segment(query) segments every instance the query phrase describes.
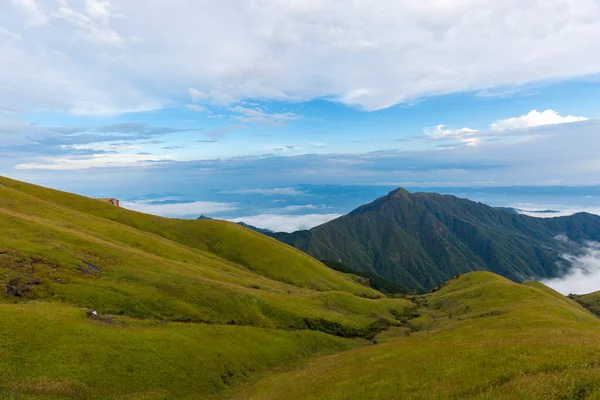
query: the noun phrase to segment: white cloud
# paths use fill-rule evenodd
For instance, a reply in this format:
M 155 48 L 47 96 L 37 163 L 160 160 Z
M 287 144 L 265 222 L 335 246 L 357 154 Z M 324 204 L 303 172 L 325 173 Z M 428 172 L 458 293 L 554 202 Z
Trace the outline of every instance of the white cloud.
M 108 26 L 108 19 L 110 16 L 109 8 L 103 4 L 107 3 L 95 0 L 86 2 L 88 13 L 91 7 L 91 15 L 102 20 L 98 23 L 94 21 L 89 17 L 67 6 L 66 2 L 58 10 L 56 16 L 63 19 L 71 24 L 87 37 L 91 41 L 110 45 L 119 46 L 125 41 L 119 34 Z
M 441 124 L 431 128 L 426 128 L 425 132 L 428 136 L 436 138 L 443 137 L 453 136 L 457 136 L 473 134 L 478 131 L 467 127 L 458 129 L 450 129 L 443 124 Z
M 268 113 L 259 108 L 249 108 L 240 106 L 236 106 L 230 109 L 234 114 L 234 118 L 242 122 L 260 123 L 278 125 L 283 125 L 288 121 L 300 119 L 300 116 L 296 114 L 288 112 L 282 113 Z
M 320 142 L 307 142 L 307 144 L 313 147 L 320 148 L 326 148 L 330 146 L 326 143 Z
M 229 191 L 225 191 L 222 193 L 237 194 L 253 194 L 269 196 L 281 196 L 279 195 L 288 196 L 307 195 L 310 193 L 291 187 L 285 188 L 259 189 L 242 189 Z
M 12 32 L 7 29 L 0 26 L 0 35 L 2 35 L 7 38 L 14 40 L 21 40 L 22 38 L 22 36 L 13 32 Z
M 237 206 L 233 203 L 209 202 L 203 201 L 199 201 L 187 203 L 159 204 L 149 204 L 146 202 L 136 202 L 122 201 L 121 206 L 125 208 L 149 214 L 167 217 L 177 217 L 181 218 L 190 217 L 198 217 L 201 215 L 212 214 L 236 210 Z
M 39 5 L 37 4 L 36 0 L 12 0 L 13 4 L 18 6 L 26 15 L 27 22 L 32 25 L 44 25 L 47 21 L 47 17 L 44 11 L 40 9 Z
M 93 144 L 82 145 L 78 144 L 72 145 L 61 145 L 60 147 L 64 149 L 82 150 L 103 151 L 111 152 L 128 151 L 141 151 L 143 148 L 143 146 L 126 143 L 91 143 Z
M 305 205 L 297 205 L 287 206 L 283 208 L 284 210 L 293 212 L 306 209 L 316 209 L 323 208 L 312 204 L 307 204 Z
M 481 139 L 474 136 L 479 132 L 477 130 L 466 127 L 458 129 L 451 129 L 443 124 L 439 125 L 425 129 L 425 134 L 434 140 L 447 139 L 455 140 L 469 146 L 473 147 L 481 144 Z
M 195 111 L 200 112 L 204 112 L 206 111 L 205 107 L 201 106 L 202 105 L 193 104 L 189 104 L 188 106 L 187 104 L 187 108 L 192 110 Z
M 105 0 L 86 0 L 85 5 L 87 12 L 89 16 L 98 20 L 104 25 L 108 25 L 111 17 L 111 13 L 112 5 L 109 1 Z
M 520 203 L 516 203 L 511 206 L 521 214 L 541 218 L 549 218 L 565 216 L 569 216 L 576 213 L 585 212 L 593 214 L 600 215 L 600 207 L 572 206 L 568 206 L 553 204 L 546 204 Z
M 192 100 L 192 101 L 196 101 L 205 99 L 209 97 L 208 95 L 196 89 L 192 88 L 190 88 L 189 90 L 188 88 L 188 93 Z
M 217 104 L 231 104 L 245 98 L 303 100 L 325 98 L 370 110 L 383 108 L 424 96 L 522 85 L 526 83 L 586 76 L 600 72 L 600 58 L 589 55 L 597 53 L 597 39 L 600 35 L 600 4 L 596 1 L 567 0 L 539 2 L 476 0 L 425 1 L 393 0 L 358 0 L 350 2 L 327 0 L 304 2 L 273 0 L 223 0 L 206 6 L 205 2 L 121 0 L 112 4 L 105 0 L 12 0 L 2 11 L 4 28 L 23 37 L 19 46 L 0 46 L 0 60 L 12 60 L 3 66 L 0 78 L 0 108 L 7 109 L 77 111 L 112 110 L 116 112 L 145 109 L 150 105 L 163 106 L 184 96 L 188 88 L 193 88 Z
M 260 215 L 250 216 L 232 219 L 233 222 L 242 222 L 259 228 L 268 229 L 278 232 L 291 232 L 299 230 L 310 229 L 316 226 L 323 224 L 341 216 L 340 214 L 317 214 L 295 215 L 262 214 Z
M 600 243 L 594 242 L 588 242 L 584 249 L 582 254 L 575 255 L 573 254 L 564 254 L 562 257 L 572 265 L 571 269 L 562 277 L 542 281 L 541 282 L 565 295 L 570 293 L 579 294 L 586 294 L 600 290 Z
M 490 130 L 481 132 L 477 130 L 466 127 L 457 129 L 452 129 L 443 124 L 438 125 L 433 127 L 425 128 L 425 135 L 432 140 L 449 140 L 462 143 L 468 146 L 473 147 L 480 145 L 491 138 L 498 138 L 501 133 L 504 138 L 512 138 L 511 144 L 524 143 L 536 140 L 540 137 L 531 134 L 527 130 L 528 128 L 577 122 L 588 121 L 586 117 L 568 115 L 563 117 L 556 111 L 548 109 L 542 112 L 534 110 L 525 115 L 496 121 L 490 125 Z M 512 131 L 510 136 L 505 132 Z
M 18 164 L 14 168 L 18 170 L 81 170 L 93 168 L 141 167 L 147 167 L 162 162 L 169 162 L 171 157 L 163 155 L 124 153 L 105 153 L 86 156 L 76 156 L 76 155 L 60 157 L 40 157 L 34 161 Z M 78 150 L 98 150 L 98 146 L 79 146 Z
M 527 114 L 519 117 L 515 117 L 496 121 L 491 125 L 491 129 L 497 131 L 509 130 L 526 128 L 575 122 L 584 121 L 588 120 L 585 117 L 568 115 L 569 116 L 560 116 L 557 111 L 549 109 L 539 113 L 537 110 L 532 110 Z

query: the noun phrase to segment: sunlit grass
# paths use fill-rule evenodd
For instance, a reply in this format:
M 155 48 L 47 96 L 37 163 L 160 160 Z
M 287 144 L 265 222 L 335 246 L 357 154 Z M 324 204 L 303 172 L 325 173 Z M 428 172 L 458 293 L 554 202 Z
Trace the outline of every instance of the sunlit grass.
M 417 298 L 422 305 L 421 312 L 427 312 L 430 323 L 427 330 L 413 333 L 406 337 L 404 331 L 397 331 L 399 337 L 382 336 L 385 343 L 371 347 L 357 349 L 311 361 L 305 368 L 272 375 L 240 393 L 239 398 L 264 399 L 376 399 L 447 398 L 569 399 L 598 398 L 600 392 L 600 321 L 573 302 L 540 285 L 519 285 L 489 273 L 471 273 L 452 281 L 438 292 Z
M 290 247 L 239 226 L 225 222 L 171 220 L 120 209 L 89 199 L 0 178 L 0 288 L 4 288 L 0 303 L 0 394 L 6 399 L 196 399 L 201 398 L 304 399 L 465 399 L 571 399 L 600 398 L 600 320 L 574 301 L 538 283 L 517 284 L 490 273 L 476 272 L 452 280 L 432 294 L 390 299 Z M 354 338 L 345 338 L 305 329 L 318 329 Z M 370 337 L 384 327 L 391 327 L 369 341 L 358 337 Z M 586 307 L 595 304 L 595 296 L 590 295 Z
M 388 299 L 380 293 L 357 283 L 352 277 L 333 271 L 297 250 L 239 226 L 225 222 L 171 220 L 116 208 L 98 201 L 0 178 L 0 331 L 0 392 L 3 398 L 123 398 L 174 399 L 226 395 L 237 381 L 255 379 L 269 368 L 296 363 L 315 354 L 329 354 L 368 343 L 360 339 L 346 339 L 305 329 L 312 326 L 306 322 L 325 320 L 343 327 L 346 332 L 360 332 L 381 319 L 394 323 L 395 317 L 414 305 L 406 299 Z M 91 309 L 97 311 L 99 322 L 88 317 Z

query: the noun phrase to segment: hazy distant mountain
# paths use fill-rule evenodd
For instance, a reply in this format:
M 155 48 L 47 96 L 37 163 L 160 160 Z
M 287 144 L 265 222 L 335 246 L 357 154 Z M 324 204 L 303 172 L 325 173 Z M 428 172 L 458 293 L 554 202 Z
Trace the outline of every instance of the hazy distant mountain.
M 237 224 L 247 228 L 266 235 L 273 235 L 274 233 L 272 230 L 260 228 L 247 224 L 243 222 L 238 222 Z
M 244 227 L 255 231 L 266 235 L 272 236 L 274 233 L 272 230 L 260 228 L 247 224 L 243 222 L 238 222 L 237 224 Z M 201 215 L 201 216 L 196 219 L 199 220 L 215 220 L 212 218 L 208 217 L 204 215 Z
M 307 231 L 271 234 L 277 239 L 294 246 L 319 259 L 337 260 L 353 270 L 373 272 L 413 290 L 421 291 L 431 289 L 455 275 L 476 270 L 488 270 L 517 281 L 538 277 L 553 277 L 560 274 L 561 268 L 557 262 L 568 244 L 556 239 L 556 235 L 564 235 L 573 241 L 600 240 L 600 216 L 582 213 L 567 217 L 537 218 L 517 214 L 513 209 L 494 208 L 483 204 L 452 196 L 429 193 L 410 193 L 403 189 L 397 189 L 369 204 L 361 206 L 347 215 Z

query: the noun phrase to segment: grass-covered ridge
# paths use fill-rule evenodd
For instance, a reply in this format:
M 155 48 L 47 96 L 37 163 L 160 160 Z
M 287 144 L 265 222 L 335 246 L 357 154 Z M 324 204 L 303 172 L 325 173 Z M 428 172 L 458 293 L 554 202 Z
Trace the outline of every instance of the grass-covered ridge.
M 11 399 L 204 399 L 425 399 L 434 398 L 579 399 L 600 397 L 600 320 L 578 303 L 538 283 L 518 284 L 489 272 L 474 272 L 452 279 L 427 295 L 392 298 L 366 286 L 365 279 L 334 271 L 297 250 L 245 228 L 225 222 L 171 220 L 121 209 L 87 198 L 0 178 L 0 397 Z
M 113 207 L 94 200 L 0 177 L 0 388 L 3 393 L 59 398 L 83 397 L 102 398 L 195 398 L 226 393 L 234 382 L 251 378 L 271 367 L 295 362 L 313 354 L 334 352 L 368 342 L 363 339 L 398 321 L 397 317 L 413 306 L 408 300 L 389 298 L 324 265 L 297 250 L 235 224 L 219 221 L 187 221 L 162 218 Z M 113 367 L 100 371 L 108 362 Z
M 422 331 L 381 335 L 382 345 L 357 349 L 313 360 L 304 368 L 273 374 L 240 393 L 240 398 L 255 399 L 429 399 L 584 399 L 600 397 L 600 320 L 571 300 L 539 284 L 517 284 L 488 272 L 474 272 L 452 280 L 437 292 L 414 298 L 421 306 L 422 317 L 415 321 L 413 327 Z

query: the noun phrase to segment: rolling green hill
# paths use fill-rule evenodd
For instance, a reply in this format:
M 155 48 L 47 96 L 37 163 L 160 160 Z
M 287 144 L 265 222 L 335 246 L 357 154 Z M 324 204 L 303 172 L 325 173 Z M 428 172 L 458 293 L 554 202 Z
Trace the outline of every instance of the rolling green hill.
M 538 283 L 517 284 L 487 272 L 473 272 L 453 280 L 436 292 L 415 298 L 422 316 L 412 322 L 410 330 L 383 333 L 378 345 L 314 359 L 301 368 L 275 372 L 240 392 L 239 398 L 256 400 L 279 399 L 399 399 L 597 399 L 600 395 L 600 346 L 600 320 L 573 301 Z
M 318 259 L 333 260 L 341 259 L 344 265 L 356 271 L 366 271 L 378 274 L 417 292 L 428 290 L 458 274 L 481 270 L 492 271 L 515 281 L 558 276 L 561 270 L 557 262 L 564 251 L 574 251 L 567 242 L 556 240 L 557 235 L 563 235 L 573 241 L 600 240 L 600 216 L 582 213 L 568 217 L 535 218 L 517 214 L 509 210 L 497 208 L 452 196 L 432 193 L 410 193 L 402 189 L 397 189 L 386 196 L 358 208 L 347 215 L 307 231 L 272 234 L 275 238 L 296 247 Z
M 219 221 L 190 221 L 166 219 L 117 208 L 92 199 L 0 178 L 0 327 L 0 393 L 47 398 L 191 398 L 227 392 L 236 381 L 249 379 L 269 368 L 299 360 L 312 354 L 334 352 L 361 344 L 402 315 L 413 306 L 408 300 L 386 298 L 381 293 L 359 284 L 353 276 L 336 272 L 293 248 L 235 224 Z
M 190 221 L 161 218 L 118 208 L 94 200 L 0 177 L 0 397 L 8 399 L 214 399 L 364 399 L 495 398 L 570 399 L 599 398 L 600 320 L 582 306 L 539 283 L 517 284 L 489 272 L 473 272 L 453 279 L 426 295 L 389 297 L 367 286 L 364 278 L 333 270 L 294 248 L 236 224 L 214 220 Z M 389 281 L 374 282 L 391 290 Z

